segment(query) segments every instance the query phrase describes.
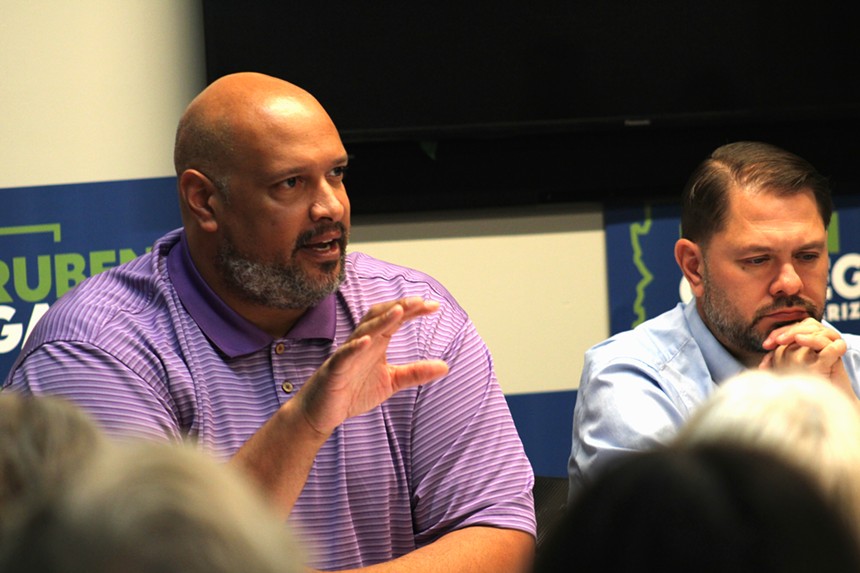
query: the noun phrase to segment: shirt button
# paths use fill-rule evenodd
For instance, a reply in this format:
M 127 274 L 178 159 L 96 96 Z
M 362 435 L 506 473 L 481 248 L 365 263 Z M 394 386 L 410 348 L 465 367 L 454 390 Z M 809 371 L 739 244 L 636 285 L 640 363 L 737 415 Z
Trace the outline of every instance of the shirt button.
M 293 384 L 289 381 L 284 381 L 281 386 L 282 390 L 286 393 L 288 394 L 292 393 L 292 392 L 294 388 Z
M 275 353 L 279 355 L 283 353 L 285 348 L 283 343 L 278 343 L 275 348 Z

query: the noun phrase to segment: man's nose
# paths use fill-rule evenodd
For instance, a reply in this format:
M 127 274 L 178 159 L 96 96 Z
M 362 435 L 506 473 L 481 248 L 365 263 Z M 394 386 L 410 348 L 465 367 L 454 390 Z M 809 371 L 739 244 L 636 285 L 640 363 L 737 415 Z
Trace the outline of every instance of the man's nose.
M 781 266 L 778 274 L 771 286 L 771 294 L 775 296 L 780 294 L 789 295 L 797 294 L 802 288 L 803 284 L 801 277 L 796 271 L 793 264 L 787 263 Z

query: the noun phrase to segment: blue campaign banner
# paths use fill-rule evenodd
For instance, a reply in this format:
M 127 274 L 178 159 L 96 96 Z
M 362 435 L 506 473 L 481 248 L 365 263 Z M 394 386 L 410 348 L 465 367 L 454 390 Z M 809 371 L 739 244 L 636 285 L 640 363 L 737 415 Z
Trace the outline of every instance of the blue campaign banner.
M 681 300 L 688 300 L 691 296 L 674 258 L 674 244 L 680 235 L 680 206 L 675 204 L 643 203 L 639 205 L 606 209 L 605 216 L 610 315 L 610 329 L 612 334 L 628 329 L 671 308 Z M 824 318 L 843 332 L 860 333 L 860 196 L 851 195 L 835 197 L 835 211 L 828 233 L 828 245 L 831 265 Z
M 674 205 L 644 203 L 640 205 L 613 208 L 607 207 L 604 215 L 609 295 L 610 333 L 614 334 L 628 329 L 673 307 L 680 298 L 679 289 L 681 274 L 674 260 L 673 250 L 675 241 L 679 238 L 680 208 Z
M 0 381 L 5 378 L 33 326 L 55 300 L 85 278 L 145 253 L 162 234 L 181 225 L 174 177 L 148 179 L 0 189 L 0 200 L 3 206 L 0 210 Z
M 568 476 L 567 465 L 571 450 L 572 415 L 577 395 L 577 390 L 529 393 L 523 394 L 505 395 L 513 419 L 534 472 L 536 476 L 557 477 L 564 477 Z

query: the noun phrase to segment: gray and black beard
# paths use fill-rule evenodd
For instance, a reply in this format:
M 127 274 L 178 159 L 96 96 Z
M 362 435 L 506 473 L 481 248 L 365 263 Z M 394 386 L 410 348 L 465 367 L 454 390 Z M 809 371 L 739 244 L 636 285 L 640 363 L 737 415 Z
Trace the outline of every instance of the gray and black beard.
M 230 238 L 226 237 L 219 247 L 216 259 L 216 264 L 228 288 L 245 301 L 276 309 L 300 309 L 313 307 L 336 290 L 345 278 L 346 235 L 343 225 L 337 224 L 343 235 L 339 262 L 325 264 L 322 269 L 326 274 L 323 279 L 316 279 L 304 272 L 300 266 L 296 264 L 293 256 L 290 263 L 266 263 L 255 260 L 238 251 Z M 312 232 L 308 232 L 300 236 L 293 254 L 325 230 L 319 228 Z
M 706 277 L 702 306 L 706 321 L 715 334 L 721 337 L 736 349 L 747 352 L 765 354 L 762 344 L 769 333 L 757 333 L 756 326 L 764 316 L 782 308 L 803 307 L 809 315 L 817 320 L 821 320 L 824 311 L 808 301 L 798 296 L 790 296 L 777 299 L 770 305 L 757 311 L 752 321 L 746 322 L 738 314 L 730 299 L 725 293 L 709 284 Z M 785 326 L 780 323 L 773 328 Z

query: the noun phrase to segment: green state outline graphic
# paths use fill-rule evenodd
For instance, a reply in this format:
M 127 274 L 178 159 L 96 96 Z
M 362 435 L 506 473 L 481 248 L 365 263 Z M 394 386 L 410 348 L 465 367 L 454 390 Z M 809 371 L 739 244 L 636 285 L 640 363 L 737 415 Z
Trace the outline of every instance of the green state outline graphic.
M 635 327 L 645 321 L 647 317 L 644 305 L 645 295 L 645 288 L 653 281 L 653 276 L 641 258 L 643 253 L 638 237 L 649 234 L 652 224 L 652 218 L 651 205 L 647 203 L 644 207 L 644 221 L 641 223 L 631 223 L 630 228 L 630 238 L 633 251 L 633 263 L 642 276 L 642 279 L 636 284 L 636 297 L 633 303 L 633 311 L 637 318 L 633 322 L 631 327 Z

